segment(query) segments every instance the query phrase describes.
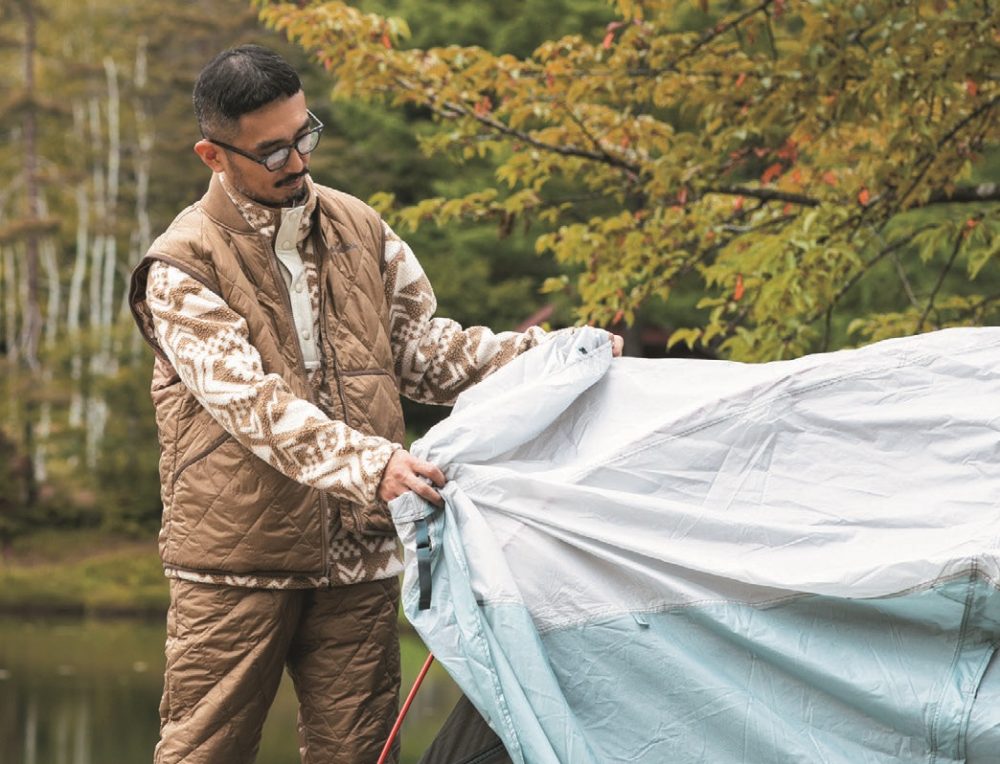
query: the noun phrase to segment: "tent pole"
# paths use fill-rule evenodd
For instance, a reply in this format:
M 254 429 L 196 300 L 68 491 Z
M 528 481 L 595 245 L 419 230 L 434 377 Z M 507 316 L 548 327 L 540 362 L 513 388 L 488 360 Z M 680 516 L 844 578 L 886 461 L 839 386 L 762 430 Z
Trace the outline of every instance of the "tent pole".
M 433 654 L 429 653 L 427 658 L 412 687 L 402 707 L 379 758 L 377 764 L 385 764 L 387 760 L 394 741 L 400 729 L 411 704 L 417 693 L 421 684 L 434 660 Z

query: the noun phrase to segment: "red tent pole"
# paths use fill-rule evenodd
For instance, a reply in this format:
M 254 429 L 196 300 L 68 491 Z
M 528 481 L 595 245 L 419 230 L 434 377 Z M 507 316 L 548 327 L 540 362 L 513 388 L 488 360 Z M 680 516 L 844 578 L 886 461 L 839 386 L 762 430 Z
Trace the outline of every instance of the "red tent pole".
M 429 653 L 427 658 L 412 687 L 404 703 L 378 760 L 377 764 L 384 764 L 388 761 L 388 757 L 394 741 L 398 734 L 410 706 L 418 691 L 421 684 L 434 660 L 433 654 Z

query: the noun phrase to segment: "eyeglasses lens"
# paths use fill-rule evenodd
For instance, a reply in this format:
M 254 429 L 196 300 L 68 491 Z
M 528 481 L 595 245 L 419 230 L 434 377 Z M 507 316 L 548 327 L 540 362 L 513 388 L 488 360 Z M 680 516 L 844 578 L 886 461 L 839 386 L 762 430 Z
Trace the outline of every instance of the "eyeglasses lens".
M 271 171 L 276 171 L 284 167 L 290 157 L 291 147 L 284 147 L 265 157 L 264 163 L 266 168 Z M 295 145 L 295 149 L 299 154 L 304 155 L 311 153 L 318 144 L 320 136 L 320 130 L 317 129 L 305 134 L 299 138 Z

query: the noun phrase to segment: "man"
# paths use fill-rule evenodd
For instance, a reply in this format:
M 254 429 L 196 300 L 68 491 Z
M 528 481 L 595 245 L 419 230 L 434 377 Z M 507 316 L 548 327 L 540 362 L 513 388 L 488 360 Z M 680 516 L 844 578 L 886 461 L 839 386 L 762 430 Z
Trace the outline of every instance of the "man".
M 438 505 L 445 477 L 437 466 L 413 458 L 401 445 L 404 434 L 399 395 L 442 404 L 544 338 L 542 330 L 498 334 L 433 317 L 436 305 L 431 288 L 412 252 L 369 207 L 349 195 L 312 183 L 307 167 L 324 126 L 308 111 L 298 76 L 280 56 L 256 45 L 222 52 L 202 70 L 194 89 L 194 108 L 203 137 L 193 148 L 213 173 L 206 196 L 178 216 L 134 271 L 130 299 L 136 322 L 156 353 L 152 391 L 160 437 L 163 522 L 158 545 L 171 586 L 158 764 L 252 762 L 264 720 L 286 666 L 298 695 L 300 752 L 305 764 L 374 763 L 395 719 L 399 683 L 397 615 L 401 558 L 386 502 L 409 490 Z

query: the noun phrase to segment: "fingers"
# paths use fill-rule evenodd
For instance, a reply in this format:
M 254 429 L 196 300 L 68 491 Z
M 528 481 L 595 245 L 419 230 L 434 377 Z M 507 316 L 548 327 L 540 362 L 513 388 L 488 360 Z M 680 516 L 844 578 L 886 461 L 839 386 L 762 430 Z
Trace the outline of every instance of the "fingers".
M 415 461 L 413 466 L 414 470 L 417 474 L 427 478 L 436 486 L 441 487 L 447 482 L 446 478 L 442 471 L 435 465 L 428 462 Z
M 444 501 L 438 492 L 420 476 L 415 475 L 408 478 L 406 484 L 409 489 L 427 501 L 439 507 L 444 506 Z
M 621 357 L 623 351 L 624 339 L 620 335 L 612 334 L 612 353 L 613 357 Z
M 388 502 L 407 492 L 412 491 L 426 500 L 440 507 L 445 503 L 433 486 L 441 487 L 447 482 L 443 473 L 436 465 L 416 459 L 405 450 L 399 449 L 393 453 L 386 466 L 377 492 L 378 498 Z

